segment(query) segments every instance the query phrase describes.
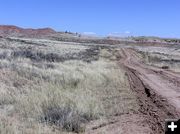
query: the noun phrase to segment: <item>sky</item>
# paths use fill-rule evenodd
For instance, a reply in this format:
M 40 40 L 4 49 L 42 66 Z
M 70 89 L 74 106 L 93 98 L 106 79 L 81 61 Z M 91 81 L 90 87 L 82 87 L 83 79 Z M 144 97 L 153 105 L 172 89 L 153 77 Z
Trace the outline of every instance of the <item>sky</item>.
M 171 37 L 175 37 L 180 38 L 180 0 L 0 0 L 0 24 L 14 25 L 26 28 L 35 28 L 50 27 L 58 31 L 66 31 L 76 32 L 94 35 L 99 35 L 106 36 L 110 35 L 123 36 L 150 36 Z

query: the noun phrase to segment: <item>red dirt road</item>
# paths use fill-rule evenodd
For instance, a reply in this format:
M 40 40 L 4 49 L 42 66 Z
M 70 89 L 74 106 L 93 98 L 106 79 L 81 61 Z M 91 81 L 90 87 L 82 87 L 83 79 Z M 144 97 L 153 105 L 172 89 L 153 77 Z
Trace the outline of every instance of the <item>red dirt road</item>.
M 146 115 L 149 115 L 149 120 L 153 121 L 150 125 L 154 133 L 164 133 L 165 129 L 164 127 L 165 119 L 176 118 L 180 118 L 180 74 L 167 70 L 165 70 L 158 68 L 146 65 L 141 61 L 136 51 L 131 49 L 122 49 L 122 58 L 120 62 L 124 67 L 127 71 L 128 76 L 131 87 L 132 90 L 136 92 L 137 95 L 139 100 L 139 104 L 141 107 L 140 112 Z
M 165 70 L 153 67 L 149 67 L 149 66 L 143 64 L 142 62 L 138 61 L 138 57 L 136 54 L 136 52 L 130 49 L 123 49 L 124 56 L 126 57 L 123 62 L 126 67 L 135 71 L 138 75 L 138 76 L 144 84 L 148 86 L 153 90 L 159 95 L 163 98 L 167 100 L 169 104 L 170 105 L 174 106 L 177 112 L 180 113 L 180 74 L 175 73 Z

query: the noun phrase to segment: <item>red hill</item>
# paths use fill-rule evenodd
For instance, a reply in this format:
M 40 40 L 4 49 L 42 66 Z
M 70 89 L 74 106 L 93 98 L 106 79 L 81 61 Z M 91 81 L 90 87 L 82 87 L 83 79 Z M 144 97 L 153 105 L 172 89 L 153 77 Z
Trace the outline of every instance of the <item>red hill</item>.
M 15 26 L 7 25 L 0 25 L 0 35 L 3 36 L 20 36 L 31 37 L 42 36 L 46 35 L 55 34 L 56 32 L 56 31 L 50 28 L 34 29 L 26 29 Z

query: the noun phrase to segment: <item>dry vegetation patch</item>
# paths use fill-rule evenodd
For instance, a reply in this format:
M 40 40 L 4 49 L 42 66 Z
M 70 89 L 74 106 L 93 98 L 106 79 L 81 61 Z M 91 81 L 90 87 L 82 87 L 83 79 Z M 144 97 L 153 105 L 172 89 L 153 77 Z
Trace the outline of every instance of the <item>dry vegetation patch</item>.
M 172 70 L 176 72 L 180 72 L 179 67 L 180 69 L 180 53 L 179 48 L 173 46 L 171 47 L 146 47 L 138 48 L 139 51 L 142 56 L 143 61 L 147 64 L 154 66 L 159 67 L 163 69 L 168 69 Z
M 124 71 L 120 68 L 116 62 L 119 57 L 116 50 L 106 50 L 106 48 L 102 49 L 97 46 L 72 46 L 77 48 L 74 51 L 72 56 L 77 55 L 78 58 L 68 58 L 72 53 L 68 50 L 61 49 L 61 45 L 56 42 L 47 41 L 43 42 L 44 46 L 39 46 L 38 43 L 42 44 L 43 43 L 36 40 L 36 47 L 32 47 L 33 43 L 22 42 L 10 41 L 1 41 L 1 45 L 0 76 L 0 113 L 4 113 L 0 118 L 0 132 L 3 134 L 7 133 L 11 134 L 18 133 L 43 133 L 46 131 L 49 133 L 58 133 L 59 131 L 84 132 L 86 123 L 92 120 L 94 120 L 127 113 L 136 112 L 138 109 L 136 99 L 130 89 L 128 81 Z M 57 60 L 47 60 L 46 57 L 61 57 L 63 56 L 67 59 L 62 62 Z M 37 50 L 37 46 L 42 50 L 40 54 L 32 50 Z M 56 48 L 56 51 L 48 46 L 54 44 Z M 34 57 L 34 56 L 39 58 L 39 61 L 29 57 Z M 47 52 L 52 54 L 54 56 L 47 56 Z M 28 47 L 33 48 L 26 53 Z M 16 47 L 15 44 L 19 44 Z

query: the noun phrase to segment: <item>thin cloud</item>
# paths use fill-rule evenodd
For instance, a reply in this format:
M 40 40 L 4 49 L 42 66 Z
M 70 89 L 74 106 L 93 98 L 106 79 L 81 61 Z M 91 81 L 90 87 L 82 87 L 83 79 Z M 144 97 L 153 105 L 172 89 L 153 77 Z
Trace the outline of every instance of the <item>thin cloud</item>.
M 96 33 L 94 32 L 83 32 L 83 34 L 88 35 L 96 35 Z
M 125 31 L 125 34 L 131 34 L 131 32 L 129 31 Z
M 113 32 L 108 34 L 108 36 L 122 37 L 128 36 L 131 35 L 131 32 L 127 30 L 128 31 L 122 32 Z

